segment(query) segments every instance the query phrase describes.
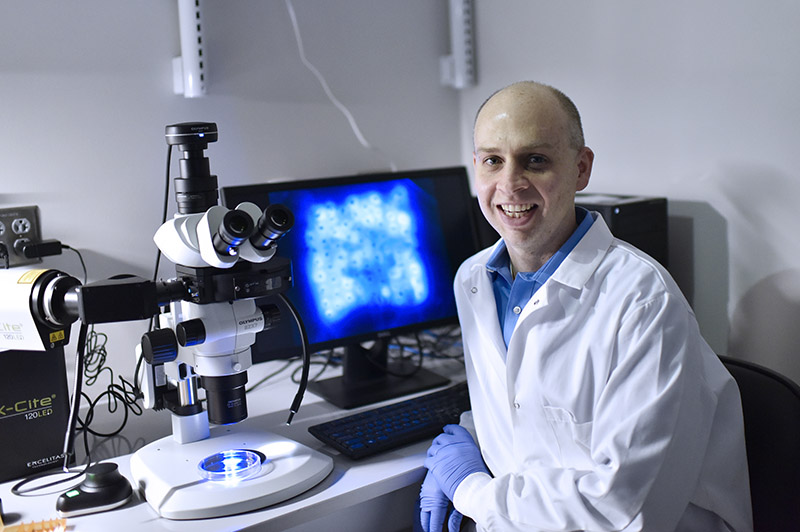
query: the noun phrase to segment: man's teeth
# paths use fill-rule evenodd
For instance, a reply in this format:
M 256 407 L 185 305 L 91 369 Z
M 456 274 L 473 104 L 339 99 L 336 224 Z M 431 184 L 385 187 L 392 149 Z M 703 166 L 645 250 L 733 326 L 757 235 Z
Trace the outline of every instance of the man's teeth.
M 504 213 L 506 215 L 513 218 L 519 218 L 525 215 L 526 213 L 534 208 L 534 204 L 529 204 L 527 205 L 500 205 L 500 207 Z

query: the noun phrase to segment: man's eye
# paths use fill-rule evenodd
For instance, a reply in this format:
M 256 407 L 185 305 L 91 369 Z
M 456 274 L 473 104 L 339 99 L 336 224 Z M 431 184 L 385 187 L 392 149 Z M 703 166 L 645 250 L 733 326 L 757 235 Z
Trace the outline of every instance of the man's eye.
M 540 166 L 546 163 L 547 162 L 547 158 L 543 156 L 539 155 L 533 155 L 529 156 L 528 161 L 529 166 Z
M 493 166 L 497 165 L 501 161 L 496 157 L 486 157 L 484 160 L 484 164 L 488 166 Z

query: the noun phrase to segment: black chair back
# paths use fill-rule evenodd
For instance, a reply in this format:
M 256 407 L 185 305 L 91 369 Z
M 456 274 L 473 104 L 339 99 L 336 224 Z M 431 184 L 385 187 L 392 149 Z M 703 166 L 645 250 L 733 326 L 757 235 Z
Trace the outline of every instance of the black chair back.
M 759 365 L 721 355 L 721 360 L 737 382 L 742 400 L 754 522 L 754 532 L 777 532 L 800 531 L 800 386 L 783 375 Z

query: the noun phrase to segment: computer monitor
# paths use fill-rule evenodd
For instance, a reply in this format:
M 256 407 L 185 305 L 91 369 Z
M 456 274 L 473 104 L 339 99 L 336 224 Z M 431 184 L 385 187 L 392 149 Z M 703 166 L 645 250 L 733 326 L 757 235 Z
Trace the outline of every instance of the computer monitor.
M 308 389 L 341 408 L 352 408 L 447 384 L 450 380 L 423 368 L 406 377 L 398 375 L 409 368 L 378 369 L 387 363 L 387 343 L 392 337 L 457 323 L 452 281 L 459 264 L 477 251 L 477 226 L 465 167 L 431 169 L 222 187 L 222 203 L 230 209 L 247 200 L 263 209 L 269 204 L 283 204 L 295 214 L 295 225 L 278 243 L 278 254 L 291 259 L 293 266 L 293 286 L 286 294 L 304 323 L 311 352 L 344 346 L 343 376 L 311 382 Z M 299 331 L 281 301 L 259 301 L 281 307 L 281 323 L 267 334 L 260 334 L 252 348 L 254 362 L 298 356 L 302 348 Z M 372 341 L 371 349 L 362 346 Z

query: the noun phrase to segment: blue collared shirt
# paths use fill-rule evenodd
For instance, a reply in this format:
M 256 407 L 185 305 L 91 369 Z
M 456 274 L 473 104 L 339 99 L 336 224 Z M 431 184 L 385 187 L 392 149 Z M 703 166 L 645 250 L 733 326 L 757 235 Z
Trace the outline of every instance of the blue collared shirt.
M 526 303 L 556 270 L 590 228 L 593 222 L 592 216 L 588 215 L 588 210 L 576 206 L 576 219 L 578 226 L 571 236 L 551 258 L 537 272 L 518 272 L 513 281 L 510 269 L 510 260 L 505 243 L 501 241 L 497 248 L 488 261 L 486 266 L 492 278 L 493 289 L 495 294 L 498 315 L 505 343 L 507 347 L 519 316 Z

